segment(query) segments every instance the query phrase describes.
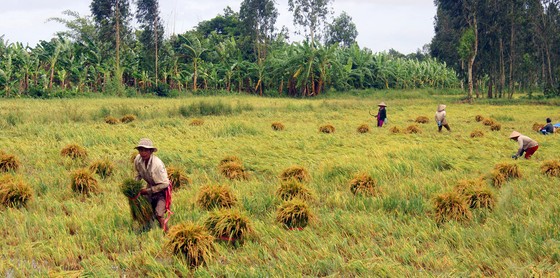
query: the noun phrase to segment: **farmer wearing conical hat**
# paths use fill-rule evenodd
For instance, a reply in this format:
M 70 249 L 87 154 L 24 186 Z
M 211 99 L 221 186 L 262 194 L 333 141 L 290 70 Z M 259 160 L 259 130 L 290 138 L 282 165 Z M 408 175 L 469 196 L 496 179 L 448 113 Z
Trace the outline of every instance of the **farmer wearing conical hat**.
M 538 147 L 538 143 L 534 140 L 516 131 L 513 131 L 509 137 L 510 139 L 518 142 L 519 146 L 519 148 L 516 154 L 512 156 L 512 158 L 516 159 L 525 153 L 525 158 L 528 159 L 537 151 Z
M 139 181 L 143 179 L 147 184 L 147 188 L 141 189 L 140 194 L 147 196 L 151 204 L 154 211 L 154 214 L 162 229 L 166 230 L 166 220 L 164 217 L 167 207 L 166 199 L 170 200 L 170 196 L 166 195 L 169 184 L 169 181 L 165 165 L 160 159 L 153 154 L 157 149 L 149 138 L 142 138 L 134 149 L 137 149 L 139 154 L 135 157 L 134 162 L 136 173 L 135 179 Z
M 442 131 L 442 127 L 445 127 L 449 132 L 450 130 L 450 128 L 446 118 L 446 110 L 445 112 L 446 105 L 440 104 L 437 108 L 437 110 L 435 114 L 435 120 L 438 126 L 438 132 L 440 132 Z
M 387 120 L 386 108 L 387 106 L 384 102 L 380 102 L 382 103 L 378 104 L 379 109 L 378 110 L 378 114 L 374 116 L 377 120 L 377 127 L 382 127 L 383 125 Z

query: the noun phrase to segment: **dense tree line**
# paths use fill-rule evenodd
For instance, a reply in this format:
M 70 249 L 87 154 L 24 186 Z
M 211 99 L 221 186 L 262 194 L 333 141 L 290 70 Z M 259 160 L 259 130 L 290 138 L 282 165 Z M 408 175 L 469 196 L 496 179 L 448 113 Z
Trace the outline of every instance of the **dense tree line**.
M 431 52 L 432 56 L 446 62 L 462 75 L 468 86 L 468 98 L 485 94 L 488 98 L 497 97 L 510 97 L 517 91 L 542 90 L 546 96 L 560 96 L 559 80 L 560 44 L 560 1 L 554 0 L 434 0 L 437 10 L 434 37 L 431 44 Z
M 76 12 L 66 11 L 62 17 L 49 19 L 65 25 L 66 29 L 48 41 L 42 41 L 34 47 L 24 46 L 20 42 L 11 43 L 0 37 L 0 95 L 7 97 L 26 95 L 36 97 L 75 95 L 91 92 L 118 94 L 154 93 L 165 96 L 172 92 L 207 90 L 221 90 L 231 92 L 243 92 L 262 95 L 316 96 L 331 89 L 342 91 L 351 89 L 384 88 L 410 89 L 427 87 L 440 88 L 458 87 L 459 82 L 454 69 L 420 52 L 406 56 L 395 51 L 376 53 L 356 45 L 357 30 L 350 16 L 345 13 L 329 22 L 332 0 L 290 0 L 289 4 L 294 16 L 294 24 L 302 29 L 307 38 L 302 42 L 288 43 L 288 33 L 285 27 L 279 30 L 275 27 L 278 11 L 273 0 L 243 0 L 239 13 L 228 7 L 214 18 L 200 22 L 194 29 L 175 35 L 165 37 L 157 0 L 92 0 L 90 6 L 91 16 L 82 16 Z

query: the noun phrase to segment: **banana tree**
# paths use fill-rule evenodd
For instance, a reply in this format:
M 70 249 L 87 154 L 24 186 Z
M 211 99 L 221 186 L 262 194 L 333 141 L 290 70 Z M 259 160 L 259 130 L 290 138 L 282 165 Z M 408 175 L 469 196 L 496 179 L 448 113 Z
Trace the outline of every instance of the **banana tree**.
M 190 57 L 192 59 L 193 75 L 193 91 L 196 91 L 197 89 L 198 67 L 202 60 L 200 56 L 210 49 L 205 48 L 199 39 L 195 36 L 190 34 L 188 38 L 183 35 L 177 35 L 181 43 L 181 50 L 184 50 L 185 55 Z

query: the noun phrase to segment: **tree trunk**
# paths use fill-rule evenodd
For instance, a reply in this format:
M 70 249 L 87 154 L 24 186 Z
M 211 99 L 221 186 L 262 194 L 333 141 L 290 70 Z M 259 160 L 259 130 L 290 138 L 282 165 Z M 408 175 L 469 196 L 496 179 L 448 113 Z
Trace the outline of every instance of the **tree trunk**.
M 157 19 L 158 17 L 156 16 L 154 20 L 154 27 L 155 39 L 154 37 L 155 43 L 155 82 L 156 88 L 158 85 L 158 43 L 157 22 L 158 24 Z
M 510 11 L 512 16 L 511 17 L 511 23 L 510 38 L 509 69 L 509 84 L 508 95 L 508 99 L 512 99 L 514 91 L 514 81 L 513 74 L 514 64 L 514 60 L 515 52 L 514 54 L 515 46 L 514 48 L 515 37 L 514 18 L 513 14 L 514 10 L 514 6 L 515 5 L 511 4 L 511 9 Z
M 505 67 L 504 50 L 503 39 L 501 38 L 499 39 L 500 61 L 500 82 L 498 92 L 500 98 L 502 98 L 503 94 L 503 90 L 505 87 Z
M 119 56 L 120 44 L 120 29 L 119 0 L 116 0 L 115 10 L 116 14 L 115 16 L 116 24 L 115 40 L 116 48 L 116 66 L 115 64 L 116 72 L 116 78 L 120 78 L 120 60 Z
M 488 82 L 488 86 L 487 97 L 488 99 L 492 99 L 493 97 L 493 81 L 492 83 L 493 79 L 491 77 L 490 80 Z
M 478 47 L 478 29 L 476 16 L 477 15 L 473 16 L 473 25 L 472 27 L 474 28 L 475 40 L 474 45 L 473 54 L 470 58 L 468 64 L 468 84 L 469 88 L 468 97 L 467 97 L 469 101 L 472 100 L 473 90 L 474 81 L 473 78 L 473 68 L 477 53 Z

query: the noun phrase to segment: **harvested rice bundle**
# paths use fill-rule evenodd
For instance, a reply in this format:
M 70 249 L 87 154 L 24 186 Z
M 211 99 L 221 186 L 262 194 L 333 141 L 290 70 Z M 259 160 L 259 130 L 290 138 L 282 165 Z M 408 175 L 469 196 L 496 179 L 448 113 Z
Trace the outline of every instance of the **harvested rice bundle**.
M 488 177 L 494 187 L 499 188 L 507 181 L 507 177 L 504 174 L 497 170 L 493 170 L 489 175 L 489 177 Z
M 116 118 L 112 116 L 108 116 L 106 117 L 105 117 L 104 121 L 108 124 L 115 125 L 113 124 L 118 124 L 119 122 L 120 121 Z
M 190 126 L 200 126 L 204 124 L 204 120 L 200 119 L 193 119 L 190 124 Z
M 544 125 L 538 123 L 534 123 L 532 127 L 532 130 L 539 132 L 544 126 Z
M 167 168 L 168 177 L 171 182 L 173 186 L 173 190 L 178 189 L 191 184 L 192 180 L 187 176 L 183 170 L 175 167 L 171 166 Z
M 372 177 L 365 173 L 360 173 L 355 176 L 349 183 L 350 191 L 355 195 L 375 196 L 379 194 L 379 188 L 376 181 Z
M 219 162 L 218 166 L 220 166 L 224 164 L 226 164 L 230 162 L 236 162 L 242 164 L 242 160 L 236 156 L 227 156 Z
M 238 244 L 243 244 L 246 237 L 253 232 L 252 224 L 248 217 L 237 210 L 215 210 L 210 213 L 204 222 L 204 225 L 209 232 L 216 238 L 226 241 L 231 244 L 240 243 Z
M 283 171 L 280 176 L 281 181 L 287 181 L 291 179 L 295 179 L 300 182 L 307 182 L 311 179 L 309 173 L 304 167 L 300 166 L 291 166 Z
M 138 223 L 142 226 L 146 226 L 151 220 L 153 216 L 153 210 L 148 200 L 145 196 L 140 195 L 140 191 L 143 187 L 143 183 L 134 179 L 125 179 L 121 186 L 121 190 L 124 195 L 128 198 L 129 205 L 133 221 Z
M 475 121 L 478 122 L 480 122 L 484 120 L 485 118 L 481 115 L 476 115 L 475 117 Z
M 502 163 L 500 163 L 495 165 L 494 169 L 503 174 L 507 179 L 514 178 L 519 178 L 522 176 L 518 165 L 516 164 Z
M 228 186 L 212 185 L 208 185 L 201 187 L 197 197 L 197 203 L 200 207 L 204 209 L 209 210 L 216 208 L 231 208 L 237 203 L 237 199 L 230 188 Z
M 281 131 L 285 129 L 285 126 L 280 122 L 273 122 L 271 126 L 273 130 L 277 131 Z
M 441 194 L 437 196 L 433 199 L 435 219 L 437 224 L 442 224 L 448 221 L 453 220 L 459 222 L 465 222 L 469 221 L 472 217 L 472 213 L 469 209 L 468 205 L 464 196 L 452 191 L 447 193 Z
M 475 209 L 482 208 L 486 208 L 491 210 L 495 207 L 496 203 L 496 199 L 493 193 L 489 188 L 482 186 L 478 186 L 472 188 L 468 190 L 463 194 L 466 198 L 467 203 L 469 207 Z
M 497 123 L 495 123 L 491 125 L 490 128 L 491 131 L 500 131 L 501 129 L 501 124 Z
M 204 227 L 190 222 L 179 224 L 171 227 L 167 235 L 168 239 L 166 245 L 175 255 L 179 255 L 187 264 L 189 267 L 194 268 L 206 264 L 209 259 L 212 258 L 212 253 L 215 249 L 213 242 L 214 239 Z
M 357 132 L 360 133 L 366 133 L 370 131 L 370 129 L 369 125 L 365 124 L 360 125 L 357 129 Z
M 415 120 L 416 123 L 420 123 L 424 124 L 429 122 L 429 118 L 425 116 L 418 116 Z
M 471 132 L 470 137 L 473 138 L 477 138 L 482 137 L 484 136 L 484 132 L 483 132 L 479 130 L 474 130 L 476 131 Z
M 279 187 L 276 192 L 276 196 L 285 201 L 287 201 L 296 198 L 307 201 L 313 200 L 314 198 L 312 191 L 303 184 L 295 179 L 291 179 L 286 181 L 282 181 Z
M 238 162 L 232 161 L 219 165 L 219 169 L 222 175 L 229 179 L 234 180 L 244 180 L 248 179 L 248 174 L 245 170 L 244 166 L 240 163 Z
M 488 126 L 490 126 L 494 124 L 495 123 L 494 120 L 493 120 L 489 118 L 487 119 L 485 119 L 482 121 L 483 125 Z
M 136 120 L 138 118 L 135 115 L 131 114 L 126 114 L 128 115 L 124 115 L 121 119 L 121 122 L 124 123 L 129 123 Z
M 82 146 L 75 144 L 70 144 L 66 146 L 61 150 L 61 155 L 64 156 L 69 157 L 72 159 L 85 159 L 87 156 L 87 151 Z
M 554 160 L 548 160 L 543 163 L 541 167 L 541 172 L 545 175 L 553 177 L 559 177 L 560 175 L 560 161 Z
M 484 180 L 482 179 L 477 179 L 475 180 L 459 180 L 454 188 L 454 191 L 460 194 L 464 194 L 468 191 L 474 189 L 472 188 L 483 187 L 484 185 Z
M 329 124 L 325 125 L 324 125 L 319 128 L 319 130 L 320 132 L 329 134 L 330 133 L 334 133 L 335 131 L 335 127 Z
M 12 207 L 16 208 L 25 207 L 28 202 L 33 199 L 33 191 L 32 187 L 21 179 L 10 175 L 5 175 L 0 178 L 0 202 L 3 206 L 8 207 Z
M 94 178 L 93 174 L 87 169 L 79 169 L 74 171 L 71 175 L 71 187 L 74 192 L 80 193 L 86 195 L 96 194 L 100 192 L 98 185 L 98 181 Z
M 406 128 L 405 133 L 410 134 L 415 134 L 422 133 L 422 131 L 418 126 L 414 125 L 411 125 Z
M 19 159 L 14 155 L 1 152 L 0 153 L 0 172 L 3 172 L 16 171 L 19 169 L 20 165 Z
M 401 132 L 399 128 L 395 126 L 394 126 L 390 128 L 389 131 L 394 134 L 400 133 Z
M 302 200 L 297 199 L 293 199 L 289 201 L 285 201 L 277 210 L 276 215 L 276 220 L 288 229 L 303 229 L 315 218 L 314 214 L 310 209 L 308 205 Z
M 105 178 L 111 176 L 113 172 L 115 167 L 114 163 L 107 159 L 102 159 L 100 160 L 94 161 L 89 167 L 89 169 L 93 172 L 98 174 L 101 178 Z

